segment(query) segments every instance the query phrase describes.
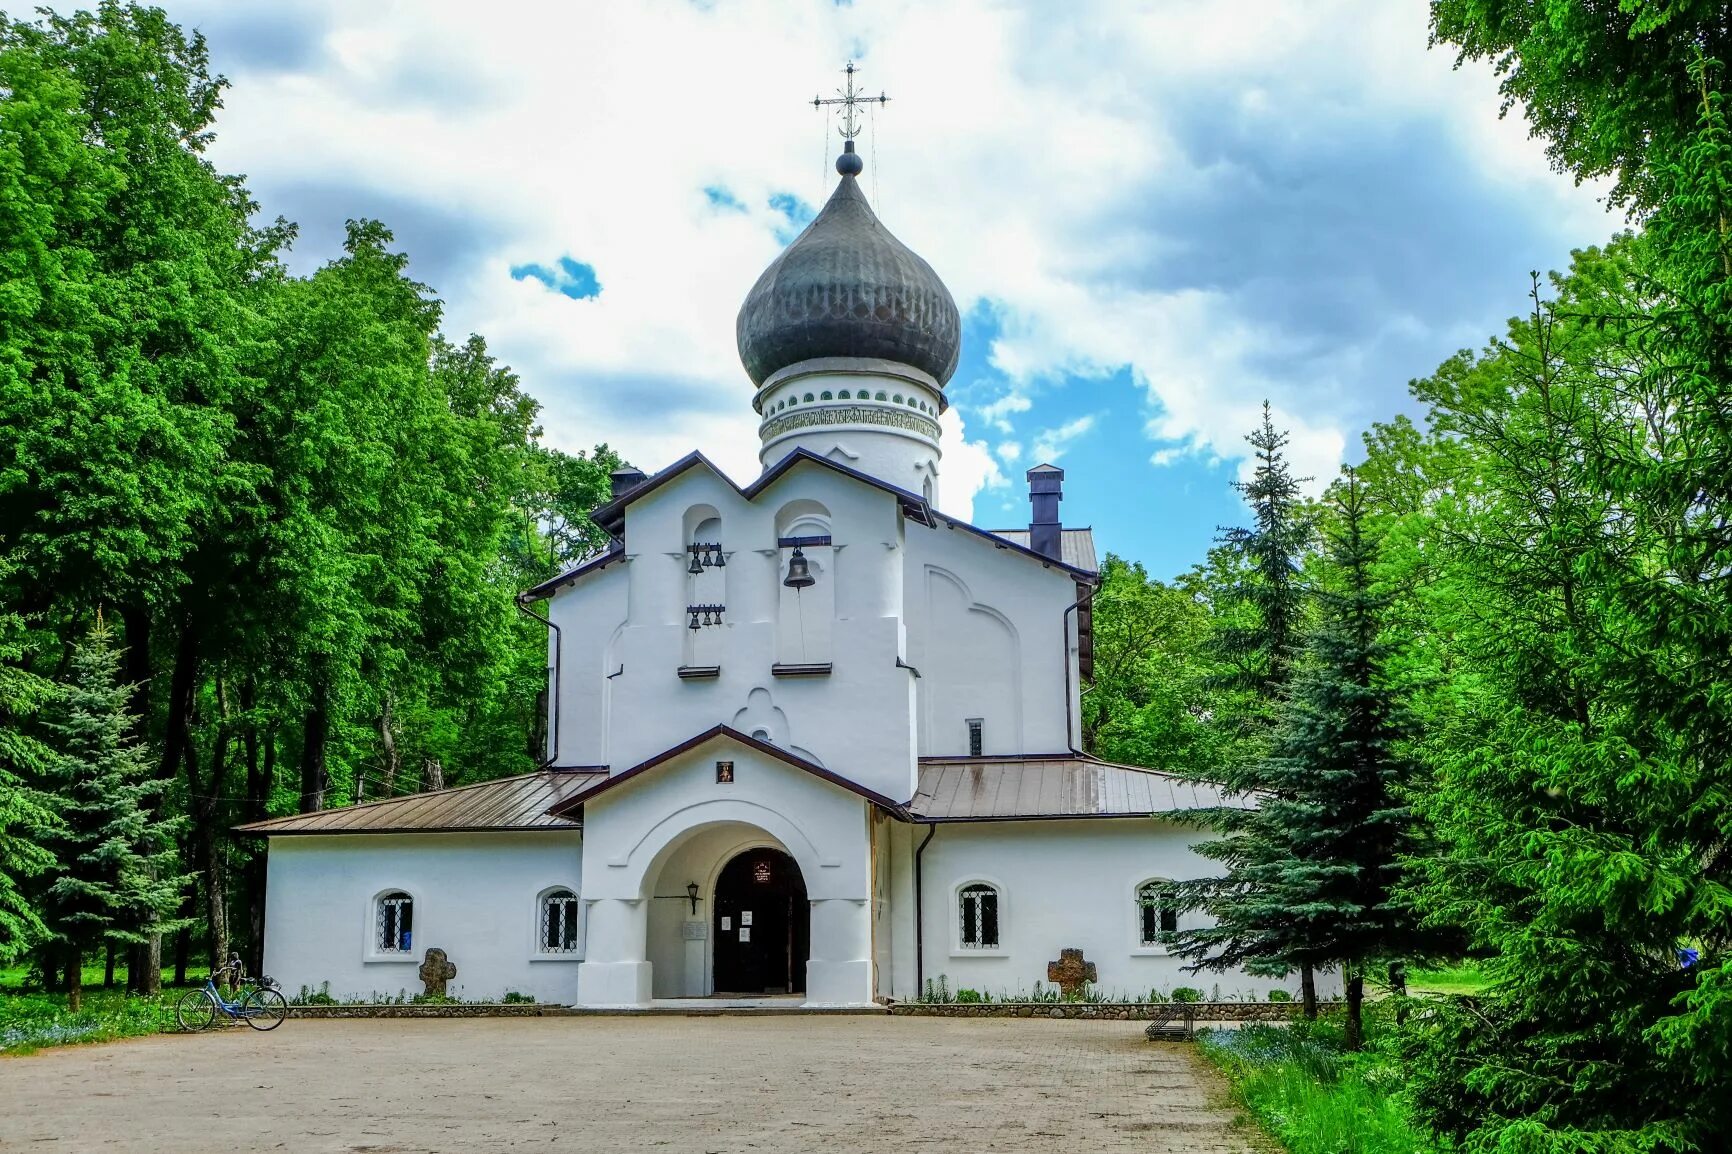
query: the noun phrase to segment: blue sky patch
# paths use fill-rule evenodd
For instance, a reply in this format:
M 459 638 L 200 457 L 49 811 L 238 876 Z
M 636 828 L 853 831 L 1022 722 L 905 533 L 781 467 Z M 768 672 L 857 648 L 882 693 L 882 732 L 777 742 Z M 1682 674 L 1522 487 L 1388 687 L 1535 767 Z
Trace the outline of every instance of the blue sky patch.
M 730 190 L 724 186 L 718 185 L 706 186 L 703 191 L 711 207 L 719 209 L 742 212 L 746 211 L 746 205 Z
M 510 267 L 510 276 L 516 280 L 535 280 L 552 290 L 572 299 L 581 300 L 599 296 L 601 289 L 594 267 L 569 257 L 561 257 L 554 268 L 533 262 Z
M 784 245 L 791 243 L 815 217 L 816 211 L 811 205 L 791 193 L 781 192 L 772 195 L 768 201 L 769 207 L 783 217 L 786 223 L 777 225 L 776 234 L 778 242 Z

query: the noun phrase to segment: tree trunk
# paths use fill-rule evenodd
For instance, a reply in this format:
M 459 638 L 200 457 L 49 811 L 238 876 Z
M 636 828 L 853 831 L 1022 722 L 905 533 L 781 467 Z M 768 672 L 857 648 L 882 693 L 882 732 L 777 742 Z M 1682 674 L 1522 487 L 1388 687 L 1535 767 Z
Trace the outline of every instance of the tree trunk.
M 275 782 L 276 731 L 274 726 L 267 727 L 261 740 L 252 715 L 256 700 L 253 686 L 249 680 L 243 701 L 250 717 L 246 734 L 247 783 L 246 790 L 246 821 L 263 820 L 266 815 L 268 799 Z M 250 939 L 248 961 L 253 973 L 263 973 L 263 952 L 267 855 L 262 846 L 255 845 L 246 861 L 243 881 Z
M 1345 1046 L 1348 1051 L 1355 1052 L 1363 1048 L 1363 1028 L 1362 1011 L 1364 982 L 1362 971 L 1356 966 L 1347 969 L 1345 985 L 1346 1005 Z
M 77 942 L 67 944 L 66 951 L 66 964 L 65 989 L 69 1012 L 77 1013 L 81 1007 L 82 985 L 82 950 Z
M 117 949 L 115 943 L 111 940 L 107 943 L 103 985 L 105 989 L 113 989 L 115 982 Z
M 132 736 L 142 741 L 147 735 L 145 731 L 150 711 L 151 668 L 150 663 L 150 611 L 142 606 L 128 606 L 120 609 L 125 645 L 123 661 L 123 676 L 132 687 L 131 710 L 134 720 Z
M 186 985 L 191 948 L 191 926 L 183 926 L 176 934 L 175 939 L 173 984 L 178 987 Z M 158 975 L 160 983 L 160 966 Z M 156 939 L 160 942 L 160 936 Z
M 299 811 L 303 813 L 315 813 L 325 808 L 325 792 L 327 787 L 326 750 L 329 723 L 328 706 L 328 688 L 321 679 L 313 685 L 312 701 L 306 713 L 303 728 L 303 746 L 300 763 L 300 798 Z
M 395 721 L 393 714 L 393 695 L 388 691 L 384 696 L 377 726 L 382 755 L 382 775 L 380 797 L 393 796 L 395 780 L 400 767 L 401 756 L 396 744 Z M 358 802 L 362 797 L 364 777 L 358 777 L 356 790 Z
M 1315 1021 L 1318 1017 L 1318 1002 L 1314 966 L 1310 963 L 1306 963 L 1301 966 L 1303 1012 L 1307 1020 Z
M 155 996 L 161 993 L 162 947 L 162 934 L 154 934 L 143 947 L 141 960 L 144 967 L 140 980 L 138 992 L 147 996 Z
M 438 758 L 425 758 L 424 763 L 424 780 L 423 785 L 425 790 L 441 790 L 445 788 L 444 784 L 442 764 Z
M 1405 999 L 1408 993 L 1407 982 L 1407 974 L 1405 962 L 1397 961 L 1389 965 L 1389 975 L 1392 992 L 1396 997 L 1396 1020 L 1398 1024 L 1405 1024 L 1408 1014 Z
M 59 961 L 59 949 L 54 943 L 48 943 L 40 947 L 38 952 L 39 962 L 42 972 L 42 990 L 49 993 L 61 987 L 61 969 Z

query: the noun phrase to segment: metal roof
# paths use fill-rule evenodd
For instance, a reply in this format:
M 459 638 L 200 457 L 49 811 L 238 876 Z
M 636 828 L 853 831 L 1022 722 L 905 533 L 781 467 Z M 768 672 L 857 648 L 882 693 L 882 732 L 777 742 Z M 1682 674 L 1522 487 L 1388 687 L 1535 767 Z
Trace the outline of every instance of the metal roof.
M 961 340 L 961 317 L 951 294 L 929 264 L 892 235 L 876 217 L 852 174 L 844 174 L 816 219 L 763 271 L 741 306 L 735 327 L 741 361 L 754 384 L 761 385 L 779 369 L 807 360 L 830 357 L 877 358 L 910 365 L 932 376 L 941 388 L 957 367 Z
M 1062 528 L 1061 533 L 1061 556 L 1059 560 L 1065 565 L 1092 573 L 1098 573 L 1099 569 L 1091 527 L 1077 528 Z M 1002 538 L 1024 549 L 1029 549 L 1031 533 L 1029 529 L 1007 529 L 1003 530 L 987 530 L 991 535 Z
M 238 832 L 262 836 L 317 834 L 348 834 L 475 831 L 577 830 L 581 824 L 545 812 L 607 780 L 605 769 L 547 770 L 465 786 L 251 823 L 236 827 Z
M 1104 762 L 1077 755 L 1044 757 L 921 758 L 917 795 L 905 807 L 915 820 L 932 822 L 1139 816 L 1214 807 L 1250 808 L 1250 800 L 1205 783 L 1194 783 L 1161 771 Z

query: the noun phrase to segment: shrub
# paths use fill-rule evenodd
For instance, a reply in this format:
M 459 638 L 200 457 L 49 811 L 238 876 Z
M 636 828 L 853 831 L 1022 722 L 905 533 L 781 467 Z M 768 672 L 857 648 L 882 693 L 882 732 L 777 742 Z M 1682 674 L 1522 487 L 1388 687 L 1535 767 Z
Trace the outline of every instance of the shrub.
M 959 1004 L 980 1004 L 988 999 L 983 998 L 981 993 L 972 989 L 965 988 L 957 990 L 955 1000 Z
M 536 998 L 532 995 L 508 990 L 504 995 L 502 1000 L 504 1004 L 535 1004 Z
M 330 992 L 330 981 L 324 981 L 316 991 L 303 984 L 295 997 L 291 1000 L 291 1004 L 304 1006 L 323 1005 L 338 1005 L 338 1000 Z
M 1191 987 L 1176 987 L 1171 991 L 1170 1000 L 1175 1003 L 1198 1003 L 1203 1001 L 1203 992 L 1199 989 Z
M 1283 989 L 1276 988 L 1268 991 L 1267 1000 L 1272 1003 L 1289 1003 L 1293 1001 L 1291 993 Z

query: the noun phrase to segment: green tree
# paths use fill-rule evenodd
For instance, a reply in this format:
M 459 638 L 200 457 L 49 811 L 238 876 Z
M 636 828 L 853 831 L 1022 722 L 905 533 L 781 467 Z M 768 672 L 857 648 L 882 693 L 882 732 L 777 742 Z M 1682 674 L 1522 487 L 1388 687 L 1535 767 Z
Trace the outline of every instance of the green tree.
M 39 785 L 54 776 L 55 754 L 39 737 L 40 713 L 57 703 L 58 687 L 48 679 L 30 672 L 23 662 L 28 653 L 24 622 L 17 614 L 0 614 L 0 961 L 11 960 L 46 937 L 48 931 L 20 881 L 41 875 L 54 864 L 54 855 L 41 844 L 61 828 L 50 798 Z
M 68 1006 L 76 1012 L 80 1005 L 82 959 L 92 946 L 105 942 L 139 943 L 172 928 L 187 878 L 178 872 L 174 842 L 179 820 L 154 818 L 154 800 L 166 784 L 154 776 L 148 749 L 131 736 L 130 687 L 119 679 L 121 656 L 108 629 L 100 623 L 75 648 L 63 703 L 47 726 L 60 755 L 54 802 L 66 828 L 52 843 L 57 860 L 45 898 L 47 921 L 66 945 Z
M 1101 568 L 1101 585 L 1092 601 L 1094 674 L 1082 697 L 1083 745 L 1089 752 L 1108 760 L 1169 770 L 1183 766 L 1203 777 L 1212 769 L 1217 755 L 1214 729 L 1208 723 L 1207 669 L 1199 654 L 1211 624 L 1207 608 L 1191 590 L 1151 579 L 1142 565 L 1109 554 Z
M 1236 485 L 1252 511 L 1252 526 L 1227 529 L 1211 558 L 1213 619 L 1205 655 L 1212 663 L 1212 722 L 1226 748 L 1213 777 L 1229 794 L 1268 801 L 1288 783 L 1269 753 L 1282 706 L 1302 647 L 1306 608 L 1300 570 L 1314 529 L 1284 452 L 1288 436 L 1274 427 L 1269 404 L 1264 404 L 1261 425 L 1246 438 L 1256 452 L 1252 479 Z M 1248 964 L 1261 973 L 1300 970 L 1305 1014 L 1316 1017 L 1315 966 L 1325 960 L 1294 933 L 1296 923 L 1283 913 L 1284 893 L 1277 884 L 1291 866 L 1290 850 L 1274 826 L 1260 819 L 1257 810 L 1230 805 L 1186 814 L 1187 819 L 1223 836 L 1197 848 L 1227 865 L 1227 877 L 1188 881 L 1179 888 L 1180 902 L 1228 919 L 1206 938 L 1193 935 L 1181 940 L 1180 952 L 1199 967 L 1230 968 Z

